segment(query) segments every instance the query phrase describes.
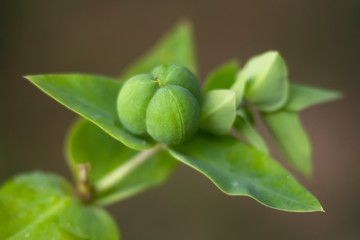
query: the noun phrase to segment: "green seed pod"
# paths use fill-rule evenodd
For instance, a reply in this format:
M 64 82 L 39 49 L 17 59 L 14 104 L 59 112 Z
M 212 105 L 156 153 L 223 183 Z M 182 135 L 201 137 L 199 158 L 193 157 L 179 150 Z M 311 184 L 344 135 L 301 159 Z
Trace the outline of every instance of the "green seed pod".
M 126 81 L 119 94 L 117 101 L 117 108 L 119 117 L 121 122 L 128 131 L 138 135 L 144 135 L 149 134 L 151 137 L 159 142 L 167 144 L 179 144 L 190 138 L 197 130 L 199 125 L 200 111 L 200 87 L 197 79 L 192 73 L 182 66 L 176 65 L 161 65 L 153 70 L 152 74 L 143 74 L 135 76 Z

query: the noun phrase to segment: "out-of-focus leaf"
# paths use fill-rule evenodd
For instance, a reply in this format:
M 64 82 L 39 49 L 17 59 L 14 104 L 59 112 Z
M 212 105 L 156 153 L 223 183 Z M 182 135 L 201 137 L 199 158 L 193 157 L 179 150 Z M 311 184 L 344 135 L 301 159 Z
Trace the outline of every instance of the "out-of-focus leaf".
M 27 78 L 34 84 L 51 97 L 63 105 L 87 119 L 95 124 L 119 141 L 128 146 L 135 149 L 145 149 L 152 146 L 153 142 L 147 139 L 136 136 L 125 130 L 119 121 L 116 106 L 116 101 L 118 93 L 121 87 L 122 83 L 109 78 L 89 75 L 71 74 L 62 74 L 60 75 L 42 75 L 28 76 Z
M 236 114 L 235 96 L 235 92 L 231 90 L 212 90 L 205 94 L 203 102 L 201 115 L 200 120 L 200 128 L 215 134 L 222 135 L 228 133 L 232 127 L 235 120 Z
M 288 94 L 288 89 L 287 68 L 284 61 L 278 52 L 270 51 L 254 57 L 249 60 L 241 71 L 235 83 L 232 88 L 237 94 L 237 104 L 239 105 L 242 100 L 242 94 L 245 85 L 245 98 L 257 108 L 258 110 L 267 112 L 276 110 L 282 107 L 286 102 Z
M 199 133 L 190 141 L 182 145 L 172 147 L 169 151 L 175 158 L 203 174 L 211 180 L 218 187 L 224 192 L 230 195 L 241 195 L 250 197 L 269 207 L 285 211 L 300 212 L 323 211 L 322 207 L 316 198 L 297 182 L 294 177 L 266 154 L 253 148 L 230 137 L 218 137 Z
M 88 163 L 90 166 L 90 180 L 95 184 L 116 169 L 125 165 L 133 157 L 140 152 L 128 148 L 116 140 L 88 121 L 80 120 L 73 128 L 68 138 L 67 147 L 68 163 L 76 179 L 78 179 L 79 170 L 78 167 L 80 163 Z M 102 204 L 107 204 L 127 198 L 133 195 L 164 182 L 173 170 L 177 163 L 167 152 L 163 151 L 158 153 L 138 166 L 127 174 L 121 181 L 102 193 L 96 196 L 95 202 Z
M 233 60 L 228 62 L 217 68 L 213 71 L 210 74 L 207 78 L 205 84 L 204 82 L 203 91 L 207 92 L 211 90 L 220 89 L 229 89 L 234 83 L 236 79 L 236 76 L 239 70 L 239 64 L 237 61 Z
M 336 91 L 324 89 L 316 87 L 308 86 L 300 84 L 290 84 L 290 92 L 288 100 L 283 109 L 290 111 L 295 111 L 295 112 L 303 110 L 314 105 L 338 99 L 342 96 L 340 93 Z
M 84 239 L 95 240 L 104 239 L 115 240 L 120 239 L 119 233 L 116 225 L 113 220 L 104 210 L 97 207 L 89 206 L 85 206 L 75 198 L 69 184 L 63 179 L 55 175 L 38 172 L 34 173 L 21 175 L 5 183 L 0 190 L 0 239 L 7 239 L 11 240 L 24 239 L 36 240 L 41 239 L 60 239 L 77 240 Z
M 161 39 L 157 42 L 155 46 L 137 61 L 130 66 L 125 70 L 121 76 L 121 79 L 126 79 L 135 75 L 142 73 L 149 73 L 152 69 L 161 64 L 176 64 L 181 65 L 187 68 L 191 71 L 196 74 L 197 70 L 193 36 L 192 26 L 189 22 L 183 21 L 176 26 L 167 34 Z
M 292 166 L 303 174 L 307 176 L 311 175 L 312 170 L 311 155 L 311 145 L 308 137 L 301 123 L 297 113 L 285 111 L 277 111 L 279 112 L 267 113 L 263 113 L 262 116 L 272 135 L 276 143 L 283 154 L 285 158 Z
M 268 148 L 265 142 L 261 136 L 251 122 L 251 120 L 243 110 L 239 110 L 237 113 L 237 117 L 234 126 L 237 131 L 241 134 L 250 145 L 259 150 L 265 153 L 269 153 Z

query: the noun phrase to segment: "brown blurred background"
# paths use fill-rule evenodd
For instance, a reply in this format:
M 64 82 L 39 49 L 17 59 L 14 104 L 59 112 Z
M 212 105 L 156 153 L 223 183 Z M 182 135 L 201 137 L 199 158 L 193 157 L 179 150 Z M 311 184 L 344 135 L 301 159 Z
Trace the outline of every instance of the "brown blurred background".
M 283 0 L 267 1 L 204 0 L 200 1 L 189 0 L 175 1 L 156 0 L 152 1 L 117 1 L 65 0 L 59 1 L 37 0 L 30 1 L 0 0 L 0 182 L 17 173 L 38 169 L 55 172 L 70 177 L 64 162 L 63 149 L 64 134 L 77 116 L 46 96 L 24 79 L 21 75 L 54 72 L 84 72 L 115 76 L 126 66 L 152 45 L 154 41 L 184 16 L 189 17 L 194 23 L 196 34 L 197 50 L 202 79 L 213 68 L 234 56 L 243 60 L 268 49 L 278 49 L 289 64 L 291 80 L 314 85 L 341 90 L 346 96 L 343 100 L 306 110 L 302 115 L 314 146 L 314 178 L 310 181 L 299 178 L 322 202 L 327 213 L 315 213 L 301 214 L 281 212 L 265 208 L 249 198 L 230 197 L 223 194 L 204 177 L 185 166 L 179 168 L 167 183 L 159 188 L 153 189 L 109 208 L 116 219 L 126 240 L 153 240 L 170 239 L 175 240 L 290 239 L 360 239 L 360 163 L 359 129 L 360 120 L 359 103 L 360 1 L 287 1 Z

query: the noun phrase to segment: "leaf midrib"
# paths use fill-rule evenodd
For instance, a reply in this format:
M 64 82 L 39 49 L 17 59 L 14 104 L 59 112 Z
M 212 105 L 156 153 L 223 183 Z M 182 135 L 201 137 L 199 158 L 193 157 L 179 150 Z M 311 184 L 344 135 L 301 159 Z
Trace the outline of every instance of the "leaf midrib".
M 8 238 L 8 240 L 13 240 L 17 239 L 22 236 L 23 236 L 28 232 L 29 232 L 34 228 L 54 215 L 58 212 L 64 207 L 65 203 L 69 201 L 70 197 L 66 197 L 64 198 L 54 206 L 48 210 L 33 222 L 29 225 L 20 230 L 16 233 Z

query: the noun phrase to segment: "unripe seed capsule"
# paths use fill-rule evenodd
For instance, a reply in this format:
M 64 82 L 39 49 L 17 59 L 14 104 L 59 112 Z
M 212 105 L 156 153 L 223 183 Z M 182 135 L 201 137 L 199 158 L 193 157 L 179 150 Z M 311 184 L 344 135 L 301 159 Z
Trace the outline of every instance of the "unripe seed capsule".
M 118 114 L 121 122 L 127 130 L 138 135 L 144 135 L 148 134 L 153 138 L 159 142 L 167 144 L 179 144 L 189 139 L 198 129 L 200 114 L 200 87 L 197 79 L 192 73 L 182 66 L 176 65 L 161 65 L 155 69 L 151 74 L 143 74 L 132 77 L 126 82 L 120 91 L 117 102 Z

